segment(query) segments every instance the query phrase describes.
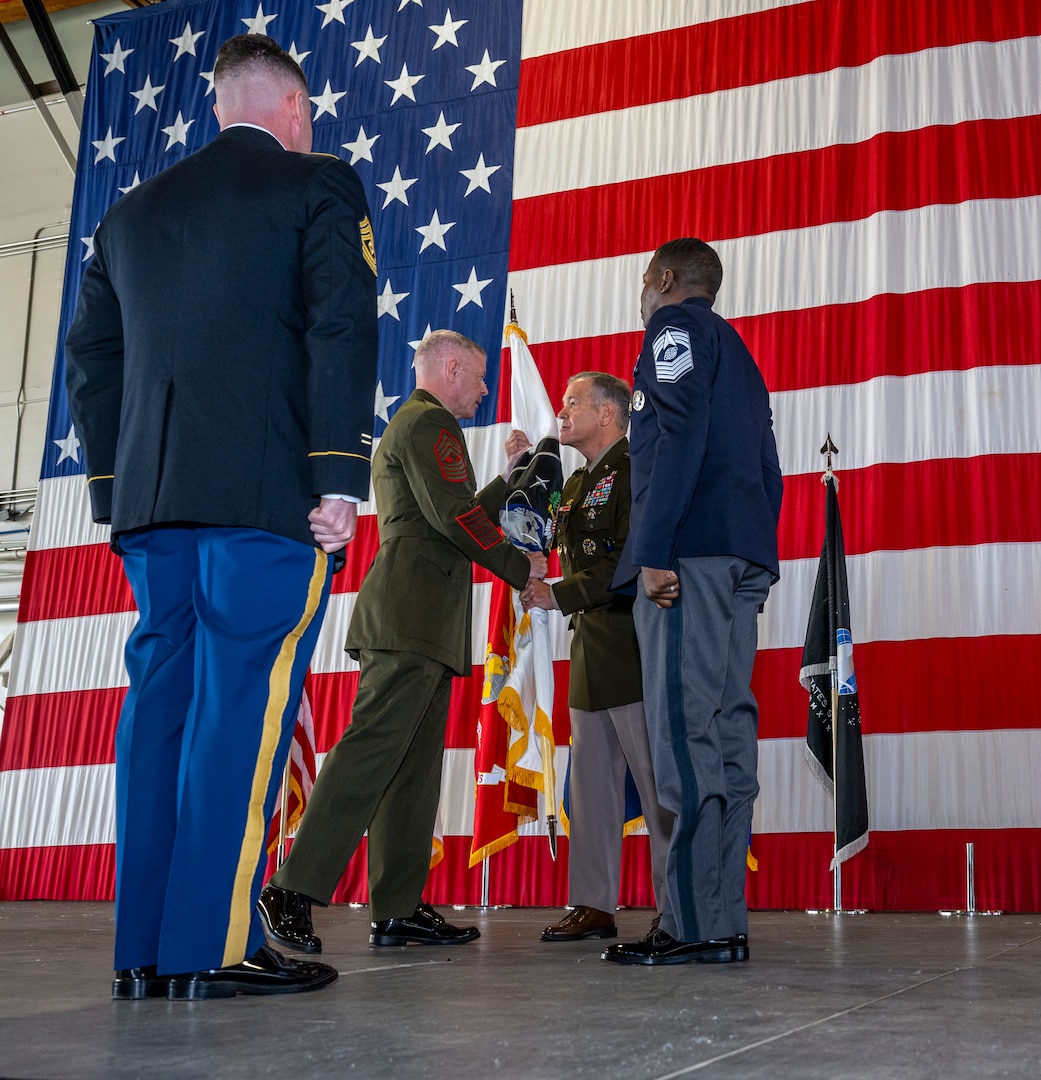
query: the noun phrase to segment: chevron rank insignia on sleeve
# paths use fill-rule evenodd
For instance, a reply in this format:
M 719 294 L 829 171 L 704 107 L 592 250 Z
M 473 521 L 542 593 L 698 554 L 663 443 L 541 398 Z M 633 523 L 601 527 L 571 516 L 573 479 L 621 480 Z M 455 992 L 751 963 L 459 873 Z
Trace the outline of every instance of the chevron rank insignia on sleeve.
M 653 349 L 656 376 L 659 383 L 675 383 L 694 367 L 689 335 L 685 330 L 667 325 L 653 342 Z
M 375 275 L 377 271 L 376 255 L 374 241 L 373 229 L 369 219 L 367 216 L 359 223 L 362 253 L 367 264 Z
M 457 483 L 465 483 L 468 478 L 468 471 L 465 450 L 459 439 L 443 428 L 434 447 L 434 453 L 443 476 L 446 481 Z

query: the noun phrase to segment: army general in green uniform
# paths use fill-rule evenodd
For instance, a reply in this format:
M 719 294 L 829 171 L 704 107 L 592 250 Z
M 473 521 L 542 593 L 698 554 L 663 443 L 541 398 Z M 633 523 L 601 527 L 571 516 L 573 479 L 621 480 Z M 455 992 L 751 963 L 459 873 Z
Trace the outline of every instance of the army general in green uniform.
M 320 952 L 310 919 L 311 900 L 326 905 L 367 828 L 372 945 L 458 944 L 479 936 L 476 927 L 453 927 L 420 898 L 426 881 L 441 780 L 443 751 L 452 677 L 471 673 L 471 581 L 474 561 L 519 589 L 547 571 L 543 553 L 524 554 L 504 539 L 496 521 L 507 489 L 500 478 L 476 494 L 475 477 L 458 420 L 472 417 L 485 394 L 486 356 L 479 346 L 460 334 L 442 329 L 427 336 L 415 353 L 417 388 L 392 418 L 374 456 L 372 471 L 381 545 L 359 593 L 345 647 L 360 663 L 359 683 L 350 726 L 323 763 L 288 858 L 261 895 L 259 907 L 270 937 L 297 951 Z
M 560 413 L 560 443 L 576 448 L 588 462 L 565 483 L 557 515 L 554 541 L 565 577 L 551 586 L 534 580 L 521 597 L 527 607 L 555 608 L 570 616 L 573 629 L 569 690 L 572 742 L 570 793 L 569 914 L 541 934 L 545 942 L 616 936 L 614 911 L 618 903 L 627 764 L 637 785 L 650 837 L 652 881 L 659 908 L 664 901 L 665 864 L 673 816 L 659 806 L 655 790 L 643 703 L 640 659 L 632 613 L 633 597 L 612 593 L 609 587 L 627 536 L 631 501 L 627 438 L 629 387 L 622 379 L 600 372 L 583 372 L 570 379 Z

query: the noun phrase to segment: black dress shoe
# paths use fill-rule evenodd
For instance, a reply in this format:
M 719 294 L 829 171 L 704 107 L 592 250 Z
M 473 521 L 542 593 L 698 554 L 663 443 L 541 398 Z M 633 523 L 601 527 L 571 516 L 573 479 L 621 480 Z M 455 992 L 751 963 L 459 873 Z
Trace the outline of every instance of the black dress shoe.
M 731 937 L 730 941 L 732 948 L 732 960 L 737 961 L 747 961 L 750 957 L 747 934 L 738 934 Z
M 380 946 L 403 946 L 410 942 L 422 944 L 461 944 L 478 938 L 481 934 L 476 926 L 458 927 L 450 924 L 428 904 L 420 902 L 413 915 L 407 918 L 395 918 L 371 923 L 370 944 Z
M 112 999 L 117 1000 L 138 1000 L 152 998 L 166 997 L 170 980 L 169 976 L 157 977 L 155 964 L 147 966 L 116 970 L 112 988 Z
M 311 901 L 309 897 L 268 884 L 262 891 L 258 900 L 257 908 L 269 938 L 291 951 L 316 954 L 321 952 L 321 940 L 314 935 L 311 917 Z
M 678 941 L 659 928 L 641 942 L 611 945 L 601 955 L 602 959 L 624 964 L 660 965 L 692 962 L 709 963 L 726 963 L 740 958 L 737 954 L 740 947 L 733 938 L 692 942 Z
M 203 970 L 170 977 L 167 996 L 171 1000 L 195 1000 L 232 997 L 238 994 L 265 995 L 302 992 L 320 989 L 336 980 L 339 974 L 334 968 L 319 962 L 287 959 L 266 944 L 251 957 L 239 964 L 216 969 Z
M 572 941 L 590 938 L 613 938 L 618 935 L 614 917 L 610 913 L 578 904 L 559 922 L 545 928 L 541 935 L 540 940 L 549 942 Z

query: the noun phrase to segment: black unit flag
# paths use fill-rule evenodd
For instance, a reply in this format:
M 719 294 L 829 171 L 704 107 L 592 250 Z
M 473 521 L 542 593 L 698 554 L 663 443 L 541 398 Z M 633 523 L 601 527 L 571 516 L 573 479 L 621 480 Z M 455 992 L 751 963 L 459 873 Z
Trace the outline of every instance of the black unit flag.
M 826 474 L 826 530 L 808 623 L 799 681 L 810 694 L 807 734 L 807 761 L 835 803 L 835 848 L 832 869 L 864 848 L 868 841 L 868 808 L 859 700 L 853 662 L 853 643 L 850 631 L 850 612 L 843 535 L 834 474 Z

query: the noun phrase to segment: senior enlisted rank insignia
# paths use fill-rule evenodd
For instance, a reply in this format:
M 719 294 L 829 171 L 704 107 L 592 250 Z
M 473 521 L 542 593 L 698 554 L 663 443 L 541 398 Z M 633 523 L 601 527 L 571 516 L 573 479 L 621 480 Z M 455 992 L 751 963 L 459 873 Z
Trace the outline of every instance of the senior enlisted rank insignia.
M 642 390 L 636 390 L 632 395 L 630 406 L 630 413 L 634 411 L 640 411 L 644 408 L 645 402 L 645 396 Z
M 656 377 L 659 382 L 675 383 L 684 375 L 693 369 L 694 365 L 689 334 L 682 328 L 666 326 L 652 344 L 655 361 L 655 369 Z
M 434 454 L 445 481 L 465 483 L 468 479 L 468 472 L 464 447 L 457 437 L 443 429 L 434 447 Z
M 367 216 L 359 223 L 362 252 L 365 261 L 375 275 L 377 271 L 376 255 L 372 225 Z

